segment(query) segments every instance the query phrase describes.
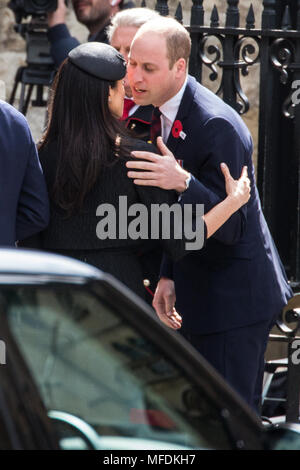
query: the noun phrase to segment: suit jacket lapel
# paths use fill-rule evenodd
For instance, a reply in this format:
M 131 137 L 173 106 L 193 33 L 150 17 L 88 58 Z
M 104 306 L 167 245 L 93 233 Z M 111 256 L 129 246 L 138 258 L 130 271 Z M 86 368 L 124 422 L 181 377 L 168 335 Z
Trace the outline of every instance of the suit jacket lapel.
M 185 128 L 186 117 L 188 117 L 195 93 L 197 81 L 193 77 L 189 76 L 188 79 L 185 91 L 182 98 L 176 117 L 174 122 L 180 121 L 182 125 L 182 129 L 185 134 L 188 134 L 188 129 Z M 167 143 L 167 146 L 176 157 L 176 151 L 178 144 L 184 140 L 179 136 L 175 138 L 171 130 Z

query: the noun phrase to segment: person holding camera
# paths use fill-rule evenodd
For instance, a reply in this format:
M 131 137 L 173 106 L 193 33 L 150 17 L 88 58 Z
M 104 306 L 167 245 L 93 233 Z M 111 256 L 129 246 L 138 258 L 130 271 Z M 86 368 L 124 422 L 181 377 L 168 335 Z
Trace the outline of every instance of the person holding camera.
M 118 11 L 136 6 L 131 0 L 72 0 L 72 4 L 78 21 L 86 26 L 89 31 L 88 41 L 94 41 L 108 43 L 108 39 L 106 33 L 106 29 L 110 22 L 110 18 L 115 15 Z M 68 55 L 72 49 L 79 45 L 79 41 L 71 35 L 66 25 L 66 19 L 67 7 L 64 0 L 58 0 L 58 7 L 54 12 L 48 13 L 48 38 L 51 46 L 50 51 L 56 66 L 58 67 Z

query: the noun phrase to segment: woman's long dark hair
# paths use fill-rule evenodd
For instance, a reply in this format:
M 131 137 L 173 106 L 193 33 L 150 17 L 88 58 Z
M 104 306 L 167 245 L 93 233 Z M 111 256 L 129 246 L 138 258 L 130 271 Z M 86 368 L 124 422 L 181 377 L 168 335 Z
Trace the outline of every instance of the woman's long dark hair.
M 55 78 L 52 89 L 49 107 L 49 118 L 47 128 L 39 144 L 39 150 L 53 142 L 58 142 L 58 153 L 56 173 L 52 194 L 55 203 L 69 214 L 82 207 L 84 199 L 97 180 L 101 167 L 110 165 L 116 160 L 115 155 L 121 157 L 130 155 L 126 140 L 127 133 L 121 122 L 111 114 L 108 106 L 109 86 L 114 88 L 118 82 L 110 82 L 96 78 L 82 71 L 67 59 L 62 64 Z

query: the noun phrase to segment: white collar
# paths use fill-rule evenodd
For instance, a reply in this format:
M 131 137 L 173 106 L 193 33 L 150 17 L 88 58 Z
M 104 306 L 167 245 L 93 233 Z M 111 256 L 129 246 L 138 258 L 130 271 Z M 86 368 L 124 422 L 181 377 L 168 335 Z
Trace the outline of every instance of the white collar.
M 181 88 L 176 95 L 175 95 L 161 106 L 160 105 L 159 109 L 164 117 L 165 116 L 171 123 L 173 123 L 177 114 L 181 101 L 183 95 L 185 90 L 188 78 L 188 76 L 187 76 L 184 83 Z

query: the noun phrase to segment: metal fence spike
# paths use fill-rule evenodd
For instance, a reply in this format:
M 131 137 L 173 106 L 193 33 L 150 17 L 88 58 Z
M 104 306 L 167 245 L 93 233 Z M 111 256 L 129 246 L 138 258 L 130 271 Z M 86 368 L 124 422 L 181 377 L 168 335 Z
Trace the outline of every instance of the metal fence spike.
M 181 2 L 179 2 L 174 16 L 177 21 L 182 24 L 183 24 L 183 15 Z
M 246 27 L 247 29 L 251 29 L 255 27 L 255 17 L 254 13 L 253 4 L 251 3 L 248 14 L 247 13 L 246 22 Z
M 289 5 L 287 5 L 285 9 L 282 21 L 282 28 L 283 30 L 287 30 L 292 29 L 292 25 L 290 11 Z
M 211 15 L 211 27 L 218 27 L 219 25 L 219 16 L 218 11 L 216 5 L 214 5 Z

